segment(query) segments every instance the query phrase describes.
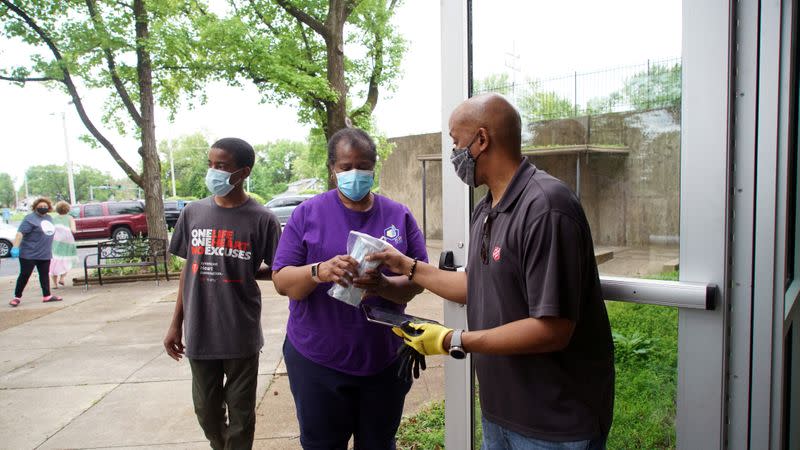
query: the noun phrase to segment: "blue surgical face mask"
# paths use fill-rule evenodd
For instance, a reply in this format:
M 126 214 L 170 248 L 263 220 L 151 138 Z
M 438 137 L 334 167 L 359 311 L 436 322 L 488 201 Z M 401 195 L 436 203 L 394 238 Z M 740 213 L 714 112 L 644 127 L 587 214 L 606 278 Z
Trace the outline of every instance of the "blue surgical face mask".
M 374 172 L 370 170 L 362 170 L 354 169 L 346 172 L 340 172 L 336 174 L 338 188 L 341 193 L 351 200 L 356 202 L 362 200 L 370 191 L 374 183 Z
M 238 171 L 231 173 L 217 169 L 209 168 L 206 175 L 206 186 L 212 194 L 222 197 L 224 197 L 234 189 L 235 185 L 231 184 L 230 181 L 231 176 Z

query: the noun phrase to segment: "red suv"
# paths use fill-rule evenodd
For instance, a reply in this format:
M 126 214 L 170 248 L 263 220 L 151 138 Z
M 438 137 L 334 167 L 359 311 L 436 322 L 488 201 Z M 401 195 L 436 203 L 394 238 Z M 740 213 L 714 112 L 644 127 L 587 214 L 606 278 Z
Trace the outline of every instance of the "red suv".
M 97 239 L 110 238 L 120 240 L 125 240 L 137 235 L 146 235 L 148 231 L 143 203 L 139 201 L 120 201 L 114 202 L 93 203 L 73 206 L 70 213 L 75 219 L 77 231 L 75 235 L 75 239 Z

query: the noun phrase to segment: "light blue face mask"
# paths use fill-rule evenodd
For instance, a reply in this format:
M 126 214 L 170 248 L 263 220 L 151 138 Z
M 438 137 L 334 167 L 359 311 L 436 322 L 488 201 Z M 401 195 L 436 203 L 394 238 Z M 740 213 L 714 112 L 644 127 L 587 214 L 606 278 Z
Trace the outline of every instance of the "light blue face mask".
M 370 191 L 374 182 L 374 172 L 370 170 L 362 170 L 354 169 L 349 171 L 337 173 L 337 183 L 339 191 L 349 199 L 356 202 L 362 200 Z
M 224 197 L 234 189 L 235 185 L 231 184 L 230 181 L 231 176 L 237 172 L 231 173 L 217 169 L 209 168 L 206 175 L 206 186 L 212 194 L 222 197 Z

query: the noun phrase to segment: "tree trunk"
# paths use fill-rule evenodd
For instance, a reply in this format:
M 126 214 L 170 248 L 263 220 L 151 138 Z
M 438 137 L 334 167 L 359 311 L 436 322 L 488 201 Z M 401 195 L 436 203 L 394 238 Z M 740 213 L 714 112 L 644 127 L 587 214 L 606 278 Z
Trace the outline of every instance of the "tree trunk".
M 141 131 L 141 146 L 139 150 L 143 163 L 142 185 L 145 195 L 145 210 L 148 227 L 148 235 L 153 238 L 167 239 L 167 231 L 162 198 L 161 171 L 159 156 L 157 152 L 154 117 L 154 102 L 152 82 L 152 68 L 150 55 L 146 48 L 146 42 L 149 38 L 148 19 L 145 7 L 144 0 L 134 0 L 134 12 L 136 23 L 137 67 L 138 81 L 140 96 L 140 109 L 142 118 Z
M 327 59 L 327 79 L 330 86 L 338 95 L 337 101 L 333 102 L 329 101 L 325 102 L 327 117 L 327 125 L 325 129 L 326 141 L 330 139 L 336 132 L 346 127 L 348 87 L 346 83 L 344 63 L 344 47 L 343 30 L 346 19 L 346 2 L 342 0 L 332 0 L 328 16 L 325 24 L 329 32 L 329 37 L 326 41 Z M 335 187 L 335 178 L 333 173 L 329 173 L 329 188 Z

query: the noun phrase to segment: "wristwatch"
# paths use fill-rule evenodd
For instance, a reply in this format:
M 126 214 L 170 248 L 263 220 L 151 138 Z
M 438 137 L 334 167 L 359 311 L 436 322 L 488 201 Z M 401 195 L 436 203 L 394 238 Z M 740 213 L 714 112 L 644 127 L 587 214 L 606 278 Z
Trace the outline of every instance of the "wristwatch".
M 464 359 L 466 356 L 466 351 L 462 348 L 461 336 L 464 330 L 458 329 L 454 330 L 452 335 L 451 340 L 449 351 L 450 356 L 456 359 Z
M 316 263 L 311 266 L 311 277 L 313 281 L 317 283 L 321 283 L 322 281 L 319 277 L 319 265 L 322 263 Z

